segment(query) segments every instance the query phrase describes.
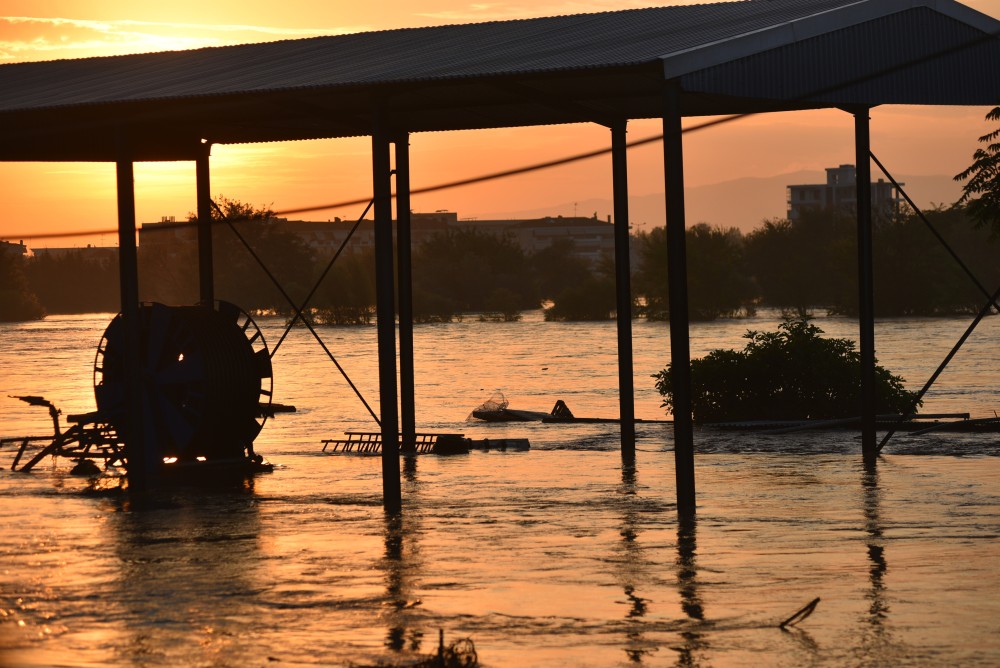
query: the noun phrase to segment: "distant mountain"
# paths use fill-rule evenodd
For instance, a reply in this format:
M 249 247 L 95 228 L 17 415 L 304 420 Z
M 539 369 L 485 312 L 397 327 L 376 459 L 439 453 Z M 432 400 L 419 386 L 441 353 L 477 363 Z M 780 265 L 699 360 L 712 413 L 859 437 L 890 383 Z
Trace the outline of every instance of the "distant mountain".
M 763 220 L 786 217 L 786 186 L 791 185 L 821 183 L 825 182 L 825 172 L 813 171 L 801 171 L 764 178 L 749 177 L 686 189 L 685 203 L 689 225 L 701 222 L 723 227 L 736 227 L 746 232 L 760 226 Z M 961 195 L 961 185 L 945 175 L 920 175 L 916 176 L 898 176 L 907 192 L 921 208 L 954 203 Z M 481 214 L 481 219 L 534 218 L 552 215 L 572 215 L 589 216 L 596 213 L 599 218 L 606 219 L 614 208 L 610 199 L 592 198 L 571 203 L 556 204 L 548 208 Z M 634 229 L 647 229 L 664 224 L 665 204 L 662 192 L 629 197 L 630 216 Z

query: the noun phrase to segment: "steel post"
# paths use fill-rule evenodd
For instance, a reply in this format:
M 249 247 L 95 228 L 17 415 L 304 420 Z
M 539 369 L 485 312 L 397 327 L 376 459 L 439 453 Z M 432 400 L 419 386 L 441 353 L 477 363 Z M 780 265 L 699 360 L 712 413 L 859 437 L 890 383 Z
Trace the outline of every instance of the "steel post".
M 196 190 L 198 226 L 198 233 L 199 300 L 204 303 L 211 304 L 214 300 L 213 238 L 212 221 L 212 206 L 210 182 L 210 159 L 211 145 L 206 143 L 201 146 L 201 152 L 196 161 Z
M 386 512 L 398 512 L 401 508 L 401 485 L 400 474 L 396 363 L 393 236 L 390 148 L 389 137 L 377 119 L 372 138 L 372 148 L 376 290 L 376 304 L 382 456 L 383 502 Z
M 414 351 L 413 346 L 412 270 L 411 253 L 410 177 L 408 133 L 400 133 L 395 140 L 396 180 L 396 238 L 398 282 L 400 407 L 402 446 L 404 451 L 413 450 L 416 440 Z
M 622 459 L 625 464 L 635 464 L 635 426 L 632 327 L 632 303 L 630 283 L 630 262 L 627 149 L 627 124 L 623 122 L 612 127 L 612 152 L 614 227 L 616 287 L 616 307 L 619 385 L 619 409 Z
M 134 170 L 127 139 L 121 135 L 118 140 L 118 159 L 116 165 L 119 259 L 121 314 L 124 330 L 125 358 L 126 415 L 124 441 L 124 448 L 127 461 L 127 476 L 130 490 L 141 492 L 147 489 L 156 459 L 146 451 L 142 420 L 141 328 L 139 318 L 138 264 L 135 226 L 136 222 L 134 187 Z
M 860 382 L 862 451 L 865 458 L 873 457 L 877 454 L 876 435 L 875 364 L 873 253 L 871 203 L 870 127 L 869 109 L 854 113 L 855 125 L 857 213 L 859 312 L 859 349 L 861 360 Z
M 686 254 L 681 93 L 678 82 L 667 82 L 664 94 L 664 109 L 663 120 L 667 250 L 668 256 L 669 306 L 671 376 L 673 391 L 673 420 L 678 514 L 683 517 L 694 515 L 696 503 L 691 389 Z

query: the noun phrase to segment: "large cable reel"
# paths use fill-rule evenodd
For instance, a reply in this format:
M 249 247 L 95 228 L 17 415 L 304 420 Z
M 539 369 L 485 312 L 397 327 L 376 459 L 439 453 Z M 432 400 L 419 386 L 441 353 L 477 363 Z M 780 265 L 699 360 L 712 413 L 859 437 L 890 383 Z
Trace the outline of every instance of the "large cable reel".
M 158 303 L 143 303 L 139 309 L 143 448 L 154 457 L 187 461 L 243 458 L 252 452 L 252 444 L 265 422 L 273 386 L 271 361 L 262 333 L 248 313 L 226 301 L 190 306 L 168 306 Z M 126 332 L 121 313 L 110 322 L 98 346 L 94 367 L 94 387 L 98 412 L 122 434 L 127 434 Z

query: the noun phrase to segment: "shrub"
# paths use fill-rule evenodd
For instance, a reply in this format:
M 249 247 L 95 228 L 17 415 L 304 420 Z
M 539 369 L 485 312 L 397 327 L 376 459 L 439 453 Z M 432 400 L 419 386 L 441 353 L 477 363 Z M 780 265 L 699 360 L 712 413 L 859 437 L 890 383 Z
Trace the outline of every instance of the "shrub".
M 821 338 L 822 330 L 805 319 L 786 319 L 774 333 L 749 331 L 743 336 L 750 341 L 742 351 L 719 349 L 691 362 L 692 410 L 694 422 L 708 422 L 771 419 L 775 420 L 834 419 L 858 415 L 860 411 L 860 354 L 849 339 Z M 902 379 L 876 364 L 876 410 L 881 413 L 908 413 L 915 409 L 916 393 L 905 390 Z M 654 376 L 657 390 L 664 396 L 663 406 L 673 408 L 674 395 L 669 366 Z

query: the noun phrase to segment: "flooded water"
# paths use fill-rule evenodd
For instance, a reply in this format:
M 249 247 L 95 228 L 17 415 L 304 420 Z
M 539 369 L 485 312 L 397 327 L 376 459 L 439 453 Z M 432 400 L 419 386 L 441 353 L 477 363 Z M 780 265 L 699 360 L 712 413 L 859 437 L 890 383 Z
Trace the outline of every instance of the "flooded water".
M 617 413 L 615 324 L 546 324 L 537 313 L 520 322 L 424 325 L 415 330 L 419 428 L 531 439 L 530 452 L 481 452 L 449 457 L 423 456 L 404 460 L 403 515 L 392 519 L 382 512 L 379 458 L 322 455 L 320 439 L 375 425 L 306 330 L 295 330 L 275 356 L 275 400 L 299 409 L 267 423 L 256 447 L 280 468 L 231 489 L 170 489 L 136 504 L 112 488 L 70 475 L 65 461 L 46 462 L 29 475 L 8 472 L 13 452 L 0 449 L 0 666 L 240 666 L 403 665 L 437 650 L 439 629 L 447 641 L 470 637 L 484 666 L 991 666 L 1000 664 L 1000 448 L 995 435 L 934 434 L 894 439 L 874 469 L 862 466 L 857 438 L 850 432 L 799 433 L 780 437 L 697 430 L 698 520 L 679 527 L 675 513 L 672 438 L 668 424 L 639 424 L 637 466 L 622 469 L 616 425 L 475 424 L 464 421 L 473 407 L 501 388 L 516 409 L 547 410 L 560 398 L 579 416 L 614 417 Z M 46 413 L 6 397 L 19 394 L 43 394 L 69 413 L 93 410 L 93 352 L 110 316 L 97 314 L 0 327 L 0 436 L 47 432 Z M 1000 368 L 992 349 L 1000 322 L 986 320 L 928 398 L 923 411 L 994 415 Z M 966 327 L 966 319 L 880 321 L 876 334 L 879 361 L 918 388 Z M 318 328 L 325 341 L 371 404 L 377 404 L 375 328 Z M 667 327 L 635 322 L 636 416 L 663 418 L 651 377 L 669 359 Z M 720 347 L 742 347 L 745 329 L 772 329 L 776 313 L 749 320 L 699 324 L 692 328 L 692 356 Z M 827 335 L 855 337 L 857 325 L 846 319 L 819 318 Z M 777 625 L 817 597 L 815 613 L 789 631 Z M 259 322 L 271 344 L 280 337 L 281 321 Z

